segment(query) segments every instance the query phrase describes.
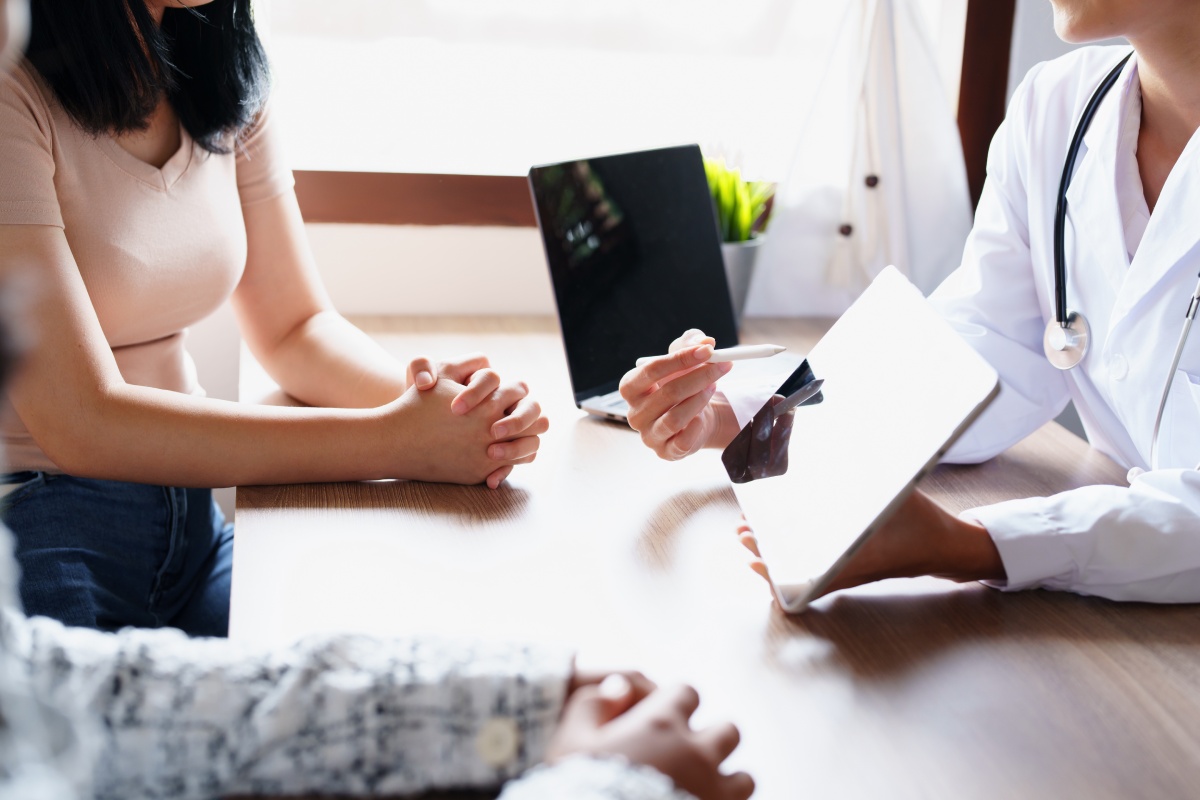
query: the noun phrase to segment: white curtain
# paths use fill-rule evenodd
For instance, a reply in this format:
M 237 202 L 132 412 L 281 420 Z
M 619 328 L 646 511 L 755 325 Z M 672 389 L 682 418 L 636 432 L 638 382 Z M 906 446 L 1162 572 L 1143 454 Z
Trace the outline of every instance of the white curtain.
M 779 188 L 773 221 L 761 251 L 748 301 L 747 315 L 778 316 L 841 313 L 882 268 L 893 263 L 927 293 L 958 265 L 972 218 L 959 134 L 918 0 L 851 0 L 840 28 L 816 98 L 796 138 L 795 156 Z

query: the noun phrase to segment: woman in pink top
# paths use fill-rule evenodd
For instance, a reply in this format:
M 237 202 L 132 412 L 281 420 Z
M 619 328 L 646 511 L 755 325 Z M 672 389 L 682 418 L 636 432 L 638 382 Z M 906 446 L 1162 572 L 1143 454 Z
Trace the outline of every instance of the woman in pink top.
M 481 355 L 439 363 L 417 358 L 406 369 L 334 311 L 314 268 L 288 170 L 282 163 L 267 105 L 267 65 L 246 0 L 125 0 L 80 4 L 34 0 L 28 60 L 0 82 L 0 263 L 36 265 L 31 304 L 42 325 L 25 367 L 8 393 L 2 428 L 12 473 L 4 478 L 6 516 L 16 535 L 26 611 L 98 628 L 171 625 L 194 634 L 223 635 L 227 629 L 231 537 L 208 486 L 403 478 L 498 486 L 515 465 L 533 460 L 547 422 L 521 382 L 502 382 Z M 204 397 L 185 347 L 186 329 L 215 310 L 230 297 L 246 344 L 280 386 L 310 408 L 244 406 Z

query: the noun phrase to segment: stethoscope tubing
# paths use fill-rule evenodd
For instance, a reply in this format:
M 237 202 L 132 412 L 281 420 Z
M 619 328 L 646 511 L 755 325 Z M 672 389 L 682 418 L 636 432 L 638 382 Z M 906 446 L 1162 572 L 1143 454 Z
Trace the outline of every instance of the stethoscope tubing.
M 1065 251 L 1065 227 L 1068 203 L 1067 194 L 1073 174 L 1075 163 L 1085 135 L 1101 102 L 1118 79 L 1123 68 L 1132 56 L 1132 52 L 1122 59 L 1107 75 L 1089 101 L 1082 114 L 1069 146 L 1059 186 L 1054 228 L 1055 320 L 1065 328 L 1068 323 L 1066 258 Z
M 1176 374 L 1180 360 L 1200 303 L 1200 283 L 1198 283 L 1191 299 L 1185 316 L 1185 320 L 1166 379 L 1160 398 L 1153 430 L 1151 444 L 1151 469 L 1159 469 L 1158 449 L 1160 429 L 1166 405 Z

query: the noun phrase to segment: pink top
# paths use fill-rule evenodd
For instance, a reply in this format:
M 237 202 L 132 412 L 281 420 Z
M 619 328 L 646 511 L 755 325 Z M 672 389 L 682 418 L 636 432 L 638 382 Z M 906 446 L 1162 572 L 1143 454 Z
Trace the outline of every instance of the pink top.
M 92 137 L 73 122 L 31 66 L 25 65 L 0 81 L 0 224 L 45 225 L 63 229 L 118 367 L 127 383 L 192 394 L 204 394 L 184 345 L 187 328 L 212 313 L 232 294 L 244 271 L 247 249 L 242 207 L 276 197 L 293 187 L 266 112 L 230 155 L 211 155 L 182 132 L 180 149 L 159 169 L 134 157 L 109 136 Z M 0 413 L 0 425 L 10 470 L 57 469 L 34 441 L 5 396 Z

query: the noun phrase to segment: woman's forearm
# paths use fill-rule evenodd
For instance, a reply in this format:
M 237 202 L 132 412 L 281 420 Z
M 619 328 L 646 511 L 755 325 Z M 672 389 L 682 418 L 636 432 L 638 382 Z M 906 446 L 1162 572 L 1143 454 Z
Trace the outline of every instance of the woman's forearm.
M 491 426 L 504 415 L 508 399 L 502 396 L 486 400 L 464 415 L 452 412 L 451 401 L 463 387 L 445 379 L 428 391 L 410 390 L 393 402 L 375 409 L 292 408 L 250 405 L 197 397 L 120 383 L 89 393 L 68 417 L 44 418 L 28 426 L 36 442 L 63 471 L 80 476 L 169 485 L 201 487 L 397 478 L 466 484 L 482 483 L 496 470 L 519 462 L 525 454 L 516 450 L 490 458 Z
M 404 367 L 377 343 L 336 312 L 327 310 L 313 314 L 267 351 L 255 353 L 269 374 L 288 394 L 309 405 L 342 408 L 369 408 L 385 405 L 400 396 L 407 387 Z
M 79 409 L 79 417 L 34 433 L 34 438 L 52 460 L 69 475 L 191 487 L 331 481 L 396 477 L 397 469 L 387 469 L 381 449 L 381 413 L 373 410 L 297 408 L 251 405 L 191 396 L 139 386 L 123 385 L 109 389 Z

